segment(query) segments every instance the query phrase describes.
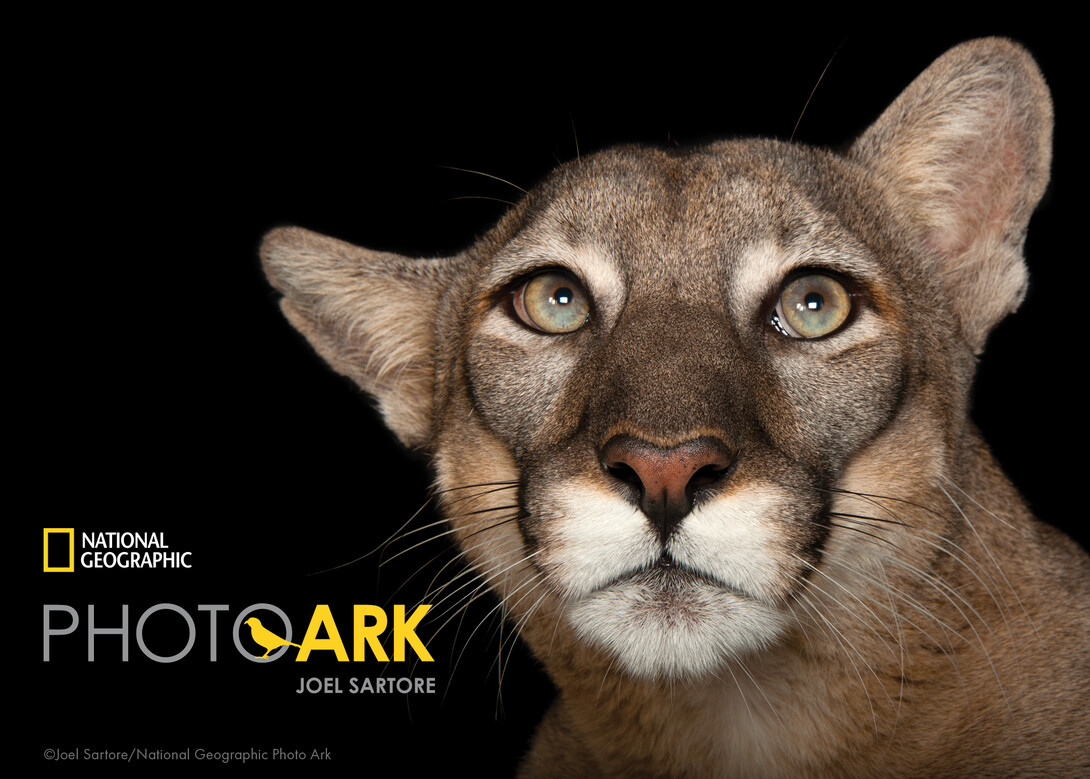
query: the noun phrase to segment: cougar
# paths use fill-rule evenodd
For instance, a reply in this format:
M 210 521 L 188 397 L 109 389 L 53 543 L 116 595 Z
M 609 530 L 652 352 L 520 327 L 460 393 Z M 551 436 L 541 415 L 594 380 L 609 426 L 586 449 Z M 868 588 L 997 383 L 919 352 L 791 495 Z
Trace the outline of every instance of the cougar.
M 1090 558 L 1071 539 L 1033 517 L 967 416 L 975 367 L 993 327 L 1022 301 L 1028 281 L 1022 251 L 1027 225 L 1050 177 L 1052 111 L 1049 91 L 1032 57 L 1011 41 L 987 38 L 960 45 L 936 60 L 843 154 L 770 139 L 731 140 L 688 149 L 627 146 L 580 157 L 556 169 L 470 248 L 454 257 L 419 259 L 372 251 L 291 226 L 267 234 L 260 256 L 286 316 L 331 366 L 370 394 L 399 441 L 432 457 L 437 496 L 466 562 L 488 585 L 560 691 L 520 767 L 524 776 L 925 776 L 1073 774 L 1090 770 Z

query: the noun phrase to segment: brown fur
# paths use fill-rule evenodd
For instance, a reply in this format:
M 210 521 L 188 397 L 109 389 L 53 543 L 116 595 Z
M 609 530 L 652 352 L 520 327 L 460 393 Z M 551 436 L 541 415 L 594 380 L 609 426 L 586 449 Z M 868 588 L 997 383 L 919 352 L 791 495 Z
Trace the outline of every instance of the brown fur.
M 1090 766 L 1090 716 L 1082 694 L 1090 680 L 1090 560 L 1072 541 L 1034 520 L 967 418 L 970 383 L 988 333 L 1024 296 L 1026 275 L 1021 249 L 1030 215 L 1047 185 L 1052 117 L 1048 91 L 1031 57 L 1009 41 L 988 39 L 957 46 L 922 74 L 844 156 L 773 141 L 727 141 L 683 152 L 620 147 L 557 169 L 473 247 L 455 258 L 416 260 L 372 252 L 293 227 L 270 232 L 261 255 L 287 315 L 331 364 L 377 398 L 387 423 L 406 444 L 429 450 L 465 558 L 490 585 L 561 691 L 522 767 L 526 776 L 850 776 L 1076 774 Z M 664 450 L 698 438 L 713 438 L 733 459 L 730 475 L 703 491 L 665 542 L 639 513 L 636 491 L 602 464 L 602 447 L 621 432 Z M 809 342 L 786 337 L 769 326 L 769 314 L 787 277 L 805 267 L 843 279 L 853 294 L 853 314 L 840 331 Z M 592 300 L 589 322 L 566 335 L 546 335 L 519 324 L 509 302 L 511 290 L 540 270 L 566 268 Z

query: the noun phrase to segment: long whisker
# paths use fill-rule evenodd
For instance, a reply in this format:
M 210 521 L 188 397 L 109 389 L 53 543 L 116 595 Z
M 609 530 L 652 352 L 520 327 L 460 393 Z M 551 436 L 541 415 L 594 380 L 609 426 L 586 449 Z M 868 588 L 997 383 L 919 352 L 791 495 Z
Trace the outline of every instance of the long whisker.
M 789 138 L 789 142 L 793 140 L 804 115 L 811 101 L 819 86 L 840 49 L 848 38 L 845 38 L 830 57 L 818 78 L 806 101 Z
M 463 648 L 453 666 L 451 673 L 453 674 L 460 662 L 469 644 L 473 637 L 487 619 L 498 611 L 502 614 L 507 600 L 513 593 L 502 596 L 499 603 L 495 606 L 481 619 L 463 644 Z M 544 574 L 538 573 L 528 579 L 518 586 L 514 592 L 517 592 L 524 587 L 535 582 L 543 576 Z M 539 553 L 536 551 L 515 562 L 505 570 L 525 562 L 531 557 Z
M 309 574 L 307 576 L 327 573 L 344 568 L 359 562 L 367 558 L 383 549 L 402 531 L 411 524 L 414 519 L 428 506 L 432 499 L 429 497 L 406 521 L 403 525 L 396 530 L 388 539 L 370 551 L 353 559 L 339 565 L 320 571 Z
M 471 199 L 498 202 L 505 204 L 514 208 L 518 203 L 501 198 L 478 195 L 466 195 L 464 196 L 453 196 L 447 199 L 447 202 L 462 200 L 467 200 Z
M 462 578 L 469 577 L 469 581 L 460 585 L 446 594 L 434 604 L 433 608 L 438 607 L 478 579 L 482 580 L 486 585 L 489 576 L 494 573 L 504 573 L 507 569 L 500 571 L 496 570 L 502 565 L 502 563 L 490 569 L 482 570 L 468 567 L 430 595 L 433 598 Z M 454 612 L 460 605 L 456 603 L 452 611 Z M 530 558 L 526 557 L 516 562 L 521 562 Z M 444 612 L 439 612 L 440 617 Z M 517 544 L 511 544 L 513 548 Z
M 508 651 L 507 660 L 502 662 L 499 672 L 499 682 L 501 690 L 506 669 L 514 653 L 515 646 L 521 635 L 523 629 L 536 610 L 550 593 L 548 587 L 528 608 L 522 618 L 515 623 L 512 633 L 508 640 Z M 540 587 L 546 584 L 543 575 L 539 574 L 537 583 L 516 602 L 509 607 L 507 611 L 513 612 L 518 605 Z M 501 641 L 497 660 L 502 659 L 503 647 L 503 641 Z
M 863 529 L 855 524 L 845 525 L 834 523 L 829 523 L 834 526 L 855 532 L 859 534 L 864 535 L 888 545 L 894 549 L 898 548 L 893 542 L 876 534 Z M 830 516 L 842 516 L 830 511 Z
M 957 510 L 976 537 L 981 546 L 1015 598 L 1029 622 L 1036 636 L 1037 630 L 1035 622 L 1023 603 L 1017 592 L 1006 576 L 998 562 L 970 519 L 968 515 L 947 491 L 940 484 L 940 488 Z M 982 506 L 968 495 L 957 485 L 949 479 L 943 479 L 949 484 L 953 486 L 991 516 L 1004 524 L 1010 525 L 992 512 Z
M 848 595 L 867 611 L 878 623 L 885 627 L 883 620 L 862 600 L 853 592 L 820 569 L 796 554 L 791 553 L 792 557 L 836 586 Z M 875 635 L 884 645 L 885 639 L 878 631 L 859 616 L 849 609 L 835 597 L 816 585 L 813 581 L 808 581 L 808 585 L 822 593 L 845 612 L 855 618 Z M 886 628 L 892 638 L 897 638 Z
M 426 589 L 429 597 L 433 597 L 459 578 L 464 572 L 435 590 L 435 583 L 445 570 L 456 563 L 466 560 L 471 552 L 491 542 L 486 540 L 471 546 L 463 545 L 459 548 L 452 546 L 445 548 L 421 566 L 412 574 L 406 578 L 394 593 L 395 595 L 412 579 L 445 554 L 455 550 L 456 554 L 437 571 Z M 475 532 L 482 532 L 501 525 L 510 519 L 509 518 L 492 524 Z M 429 541 L 436 540 L 448 534 L 444 533 L 428 539 Z M 516 545 L 522 543 L 517 538 Z
M 452 166 L 441 165 L 440 167 L 450 170 L 477 175 L 495 180 L 508 185 L 518 190 L 524 194 L 529 194 L 527 190 L 507 180 L 491 174 L 480 171 Z
M 821 492 L 827 492 L 837 494 L 841 494 L 871 499 L 875 502 L 883 500 L 890 501 L 918 508 L 936 517 L 949 521 L 950 518 L 931 507 L 905 499 L 891 496 L 860 492 L 841 488 L 815 488 Z M 875 504 L 881 506 L 880 502 Z
M 519 486 L 519 482 L 515 480 L 502 480 L 500 481 L 475 483 L 439 489 L 433 489 L 429 491 L 431 495 L 440 495 L 470 489 L 485 487 L 495 486 L 503 488 L 513 488 Z
M 873 724 L 876 734 L 879 730 L 877 715 L 869 690 L 857 665 L 848 650 L 854 652 L 877 680 L 877 675 L 860 653 L 832 622 L 820 610 L 815 607 L 813 611 L 834 633 L 834 637 L 845 651 L 844 656 L 852 666 L 860 683 L 868 703 L 871 713 Z M 810 603 L 809 599 L 805 592 L 799 591 L 798 596 Z
M 443 596 L 434 606 L 438 607 L 477 580 L 481 581 L 483 586 L 487 586 L 490 577 L 499 576 L 514 567 L 531 559 L 537 552 L 521 557 L 505 567 L 503 562 L 482 570 L 469 567 L 438 589 L 433 595 L 437 595 L 464 577 L 469 577 L 469 581 L 460 585 Z M 456 602 L 450 611 L 455 612 L 462 606 Z M 510 544 L 511 547 L 517 547 L 517 544 Z
M 769 710 L 773 715 L 782 729 L 786 730 L 786 724 L 783 720 L 777 708 L 768 697 L 761 686 L 750 672 L 745 663 L 739 658 L 735 658 L 734 661 L 742 672 L 749 678 L 754 687 L 764 700 Z
M 991 599 L 1002 617 L 1011 641 L 1012 646 L 1017 653 L 1017 644 L 1007 616 L 1006 600 L 999 591 L 999 597 L 996 597 L 997 583 L 985 567 L 962 547 L 943 535 L 921 528 L 913 528 L 913 534 L 914 538 L 948 557 L 963 567 L 981 586 Z M 927 539 L 924 535 L 934 536 L 938 542 Z M 979 570 L 979 574 L 969 562 L 974 563 Z M 988 578 L 987 583 L 980 575 Z M 952 547 L 954 551 L 946 547 Z
M 487 539 L 476 544 L 469 546 L 462 546 L 455 557 L 448 561 L 436 572 L 428 586 L 427 592 L 437 595 L 463 574 L 459 574 L 450 581 L 436 589 L 435 583 L 447 568 L 459 562 L 466 562 L 469 558 L 472 552 L 491 543 L 491 541 Z M 513 543 L 509 542 L 504 545 L 504 549 L 510 546 L 516 546 L 522 543 L 520 539 L 515 539 Z
M 382 561 L 379 565 L 387 565 L 397 558 L 439 538 L 459 532 L 457 528 L 451 528 L 447 530 L 420 541 Z M 496 511 L 518 509 L 518 505 L 507 505 L 473 511 L 460 515 L 460 518 Z M 439 524 L 445 524 L 446 520 L 418 529 L 421 531 Z

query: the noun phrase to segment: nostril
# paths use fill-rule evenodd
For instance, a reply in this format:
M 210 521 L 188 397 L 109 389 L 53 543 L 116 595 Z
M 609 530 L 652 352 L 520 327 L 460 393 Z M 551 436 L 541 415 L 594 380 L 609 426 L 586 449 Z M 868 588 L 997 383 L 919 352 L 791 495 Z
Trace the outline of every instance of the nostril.
M 620 480 L 642 489 L 643 485 L 639 475 L 633 467 L 623 462 L 615 462 L 605 464 L 605 468 L 608 473 L 614 477 Z
M 730 464 L 710 464 L 702 467 L 693 474 L 688 483 L 688 488 L 697 488 L 711 486 L 715 484 L 725 477 L 730 469 Z

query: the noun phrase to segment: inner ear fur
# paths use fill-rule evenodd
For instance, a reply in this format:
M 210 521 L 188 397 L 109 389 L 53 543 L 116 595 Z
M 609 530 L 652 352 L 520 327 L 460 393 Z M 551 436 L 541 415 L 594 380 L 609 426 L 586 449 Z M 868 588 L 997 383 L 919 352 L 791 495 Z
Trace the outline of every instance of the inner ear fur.
M 939 58 L 906 89 L 852 147 L 851 155 L 877 172 L 889 188 L 895 207 L 922 231 L 923 244 L 938 260 L 937 270 L 961 324 L 963 337 L 976 354 L 982 351 L 989 331 L 1007 314 L 1015 310 L 1025 296 L 1027 276 L 1022 250 L 1029 218 L 1045 190 L 1049 176 L 1053 114 L 1048 88 L 1034 61 L 1022 47 L 1006 39 L 989 38 L 958 45 Z
M 271 284 L 284 295 L 280 306 L 288 319 L 336 371 L 350 378 L 375 398 L 386 423 L 407 447 L 425 446 L 431 435 L 435 371 L 434 360 L 435 316 L 442 287 L 443 259 L 416 259 L 365 249 L 294 226 L 272 230 L 265 236 L 260 251 L 264 270 Z

